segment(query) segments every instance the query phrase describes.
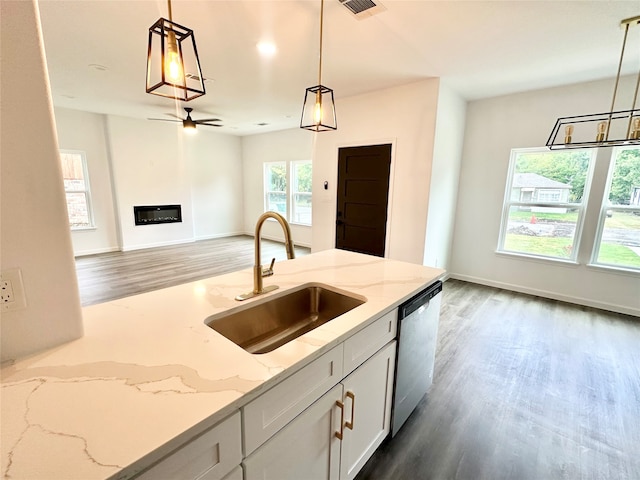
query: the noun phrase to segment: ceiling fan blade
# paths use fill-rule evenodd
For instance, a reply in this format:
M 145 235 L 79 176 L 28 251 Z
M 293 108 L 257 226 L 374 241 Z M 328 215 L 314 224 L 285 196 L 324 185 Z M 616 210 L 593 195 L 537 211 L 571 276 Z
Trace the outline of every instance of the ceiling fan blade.
M 169 119 L 151 118 L 147 118 L 147 120 L 161 121 L 176 122 L 182 122 L 182 120 L 173 120 Z
M 203 124 L 207 122 L 218 122 L 222 121 L 221 119 L 217 118 L 209 118 L 207 119 L 201 119 L 195 120 L 193 121 L 197 124 Z
M 215 127 L 221 127 L 224 125 L 218 124 L 206 123 L 198 122 L 194 122 L 198 125 L 210 126 Z
M 168 115 L 178 119 L 181 121 L 184 120 L 182 117 L 177 115 L 173 113 L 165 113 L 165 115 Z

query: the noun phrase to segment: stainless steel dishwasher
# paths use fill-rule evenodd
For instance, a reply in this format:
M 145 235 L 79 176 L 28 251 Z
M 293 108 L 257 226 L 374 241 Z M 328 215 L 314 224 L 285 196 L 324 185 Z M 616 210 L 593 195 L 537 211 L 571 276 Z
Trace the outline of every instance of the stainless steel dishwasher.
M 437 281 L 401 305 L 398 310 L 398 342 L 394 390 L 394 398 L 392 416 L 392 438 L 397 433 L 426 393 L 432 383 L 441 300 L 442 282 Z

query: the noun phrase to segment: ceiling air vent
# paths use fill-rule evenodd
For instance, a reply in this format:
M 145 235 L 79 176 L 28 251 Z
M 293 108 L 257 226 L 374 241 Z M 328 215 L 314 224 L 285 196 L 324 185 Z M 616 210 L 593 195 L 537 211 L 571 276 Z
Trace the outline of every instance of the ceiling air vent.
M 386 8 L 379 2 L 375 2 L 371 0 L 339 0 L 339 2 L 349 10 L 356 18 L 361 19 L 366 18 L 386 10 Z

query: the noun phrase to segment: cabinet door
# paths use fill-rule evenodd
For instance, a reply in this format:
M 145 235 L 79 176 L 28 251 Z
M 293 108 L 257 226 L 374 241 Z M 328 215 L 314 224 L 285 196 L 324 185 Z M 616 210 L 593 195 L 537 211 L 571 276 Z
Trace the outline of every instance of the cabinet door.
M 342 385 L 338 384 L 314 403 L 252 454 L 244 460 L 245 480 L 320 479 L 318 480 L 338 479 L 340 470 L 340 441 L 334 433 L 340 430 L 341 412 L 335 402 L 342 397 Z
M 340 480 L 353 479 L 362 467 L 386 437 L 390 430 L 390 423 L 396 348 L 396 342 L 393 341 L 360 366 L 351 374 L 342 381 L 343 387 L 343 401 L 345 405 L 345 421 L 344 436 L 341 448 L 341 465 Z

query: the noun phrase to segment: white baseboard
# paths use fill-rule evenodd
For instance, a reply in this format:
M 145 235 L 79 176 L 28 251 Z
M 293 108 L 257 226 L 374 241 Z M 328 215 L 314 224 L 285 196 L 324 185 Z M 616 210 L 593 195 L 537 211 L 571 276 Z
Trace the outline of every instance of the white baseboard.
M 194 237 L 189 239 L 183 239 L 174 241 L 166 242 L 161 242 L 146 244 L 132 245 L 121 248 L 123 252 L 130 251 L 138 250 L 157 247 L 176 245 L 189 243 L 193 243 L 195 241 Z
M 218 234 L 210 235 L 205 235 L 197 236 L 195 237 L 195 241 L 214 239 L 221 238 L 231 237 L 236 236 L 247 235 L 249 235 L 242 231 L 237 231 L 239 232 L 230 232 Z
M 104 248 L 88 250 L 83 250 L 75 252 L 74 253 L 74 257 L 79 257 L 106 253 L 110 253 L 120 251 L 120 247 L 107 247 L 109 248 Z
M 261 238 L 285 244 L 283 240 L 284 239 L 273 236 L 262 234 L 261 233 Z M 311 244 L 308 244 L 304 242 L 299 242 L 294 240 L 294 246 L 299 246 L 309 248 L 311 248 Z M 245 232 L 242 234 L 254 237 L 255 232 L 250 233 Z
M 501 282 L 466 275 L 451 273 L 448 278 L 455 279 L 508 290 L 570 303 L 581 305 L 633 316 L 640 317 L 640 309 L 597 301 L 580 297 L 575 297 L 544 290 L 531 288 L 518 285 Z

